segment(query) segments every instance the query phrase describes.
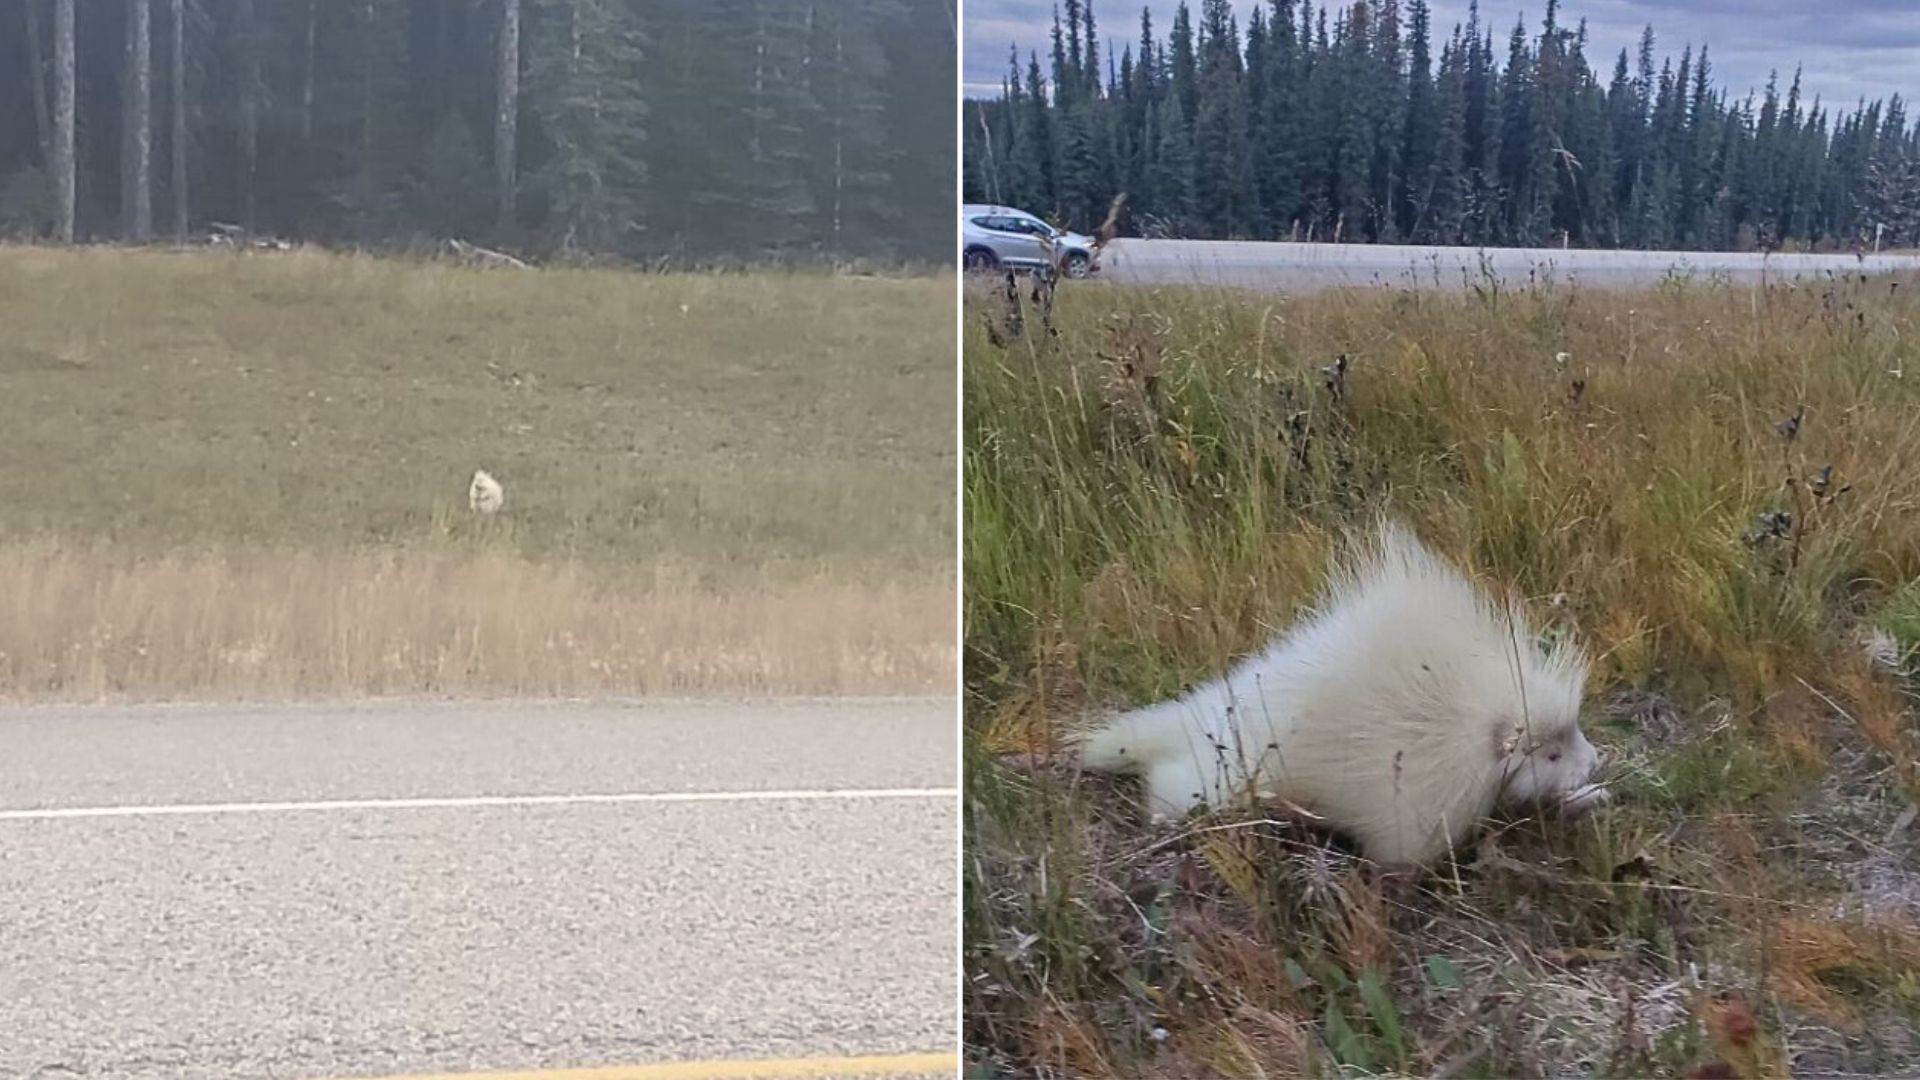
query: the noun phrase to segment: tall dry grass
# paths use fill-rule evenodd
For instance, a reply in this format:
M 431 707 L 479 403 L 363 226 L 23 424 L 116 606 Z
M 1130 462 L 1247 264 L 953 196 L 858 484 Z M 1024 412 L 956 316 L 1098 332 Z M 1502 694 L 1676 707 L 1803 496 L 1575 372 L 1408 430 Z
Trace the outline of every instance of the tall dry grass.
M 1186 289 L 1062 288 L 1050 329 L 1031 307 L 1016 337 L 993 291 L 969 296 L 964 385 L 967 1036 L 976 1062 L 998 1075 L 1675 1075 L 1726 1065 L 1738 1075 L 1920 1069 L 1920 846 L 1912 829 L 1920 775 L 1913 662 L 1920 637 L 1920 304 L 1911 281 L 1831 280 L 1757 290 L 1681 280 L 1629 294 L 1485 281 L 1463 292 L 1357 292 L 1297 298 Z M 1551 633 L 1578 633 L 1596 657 L 1586 727 L 1610 754 L 1616 806 L 1576 827 L 1507 820 L 1481 848 L 1409 889 L 1380 879 L 1321 835 L 1258 813 L 1230 812 L 1158 832 L 1142 825 L 1125 792 L 1045 755 L 1104 709 L 1163 698 L 1271 638 L 1316 593 L 1337 534 L 1383 511 L 1403 518 L 1476 573 L 1520 589 Z
M 822 574 L 711 588 L 661 568 L 621 574 L 575 562 L 541 563 L 510 552 L 415 548 L 376 550 L 227 549 L 140 556 L 108 543 L 80 546 L 43 540 L 0 544 L 0 697 L 65 700 L 113 698 L 281 698 L 419 694 L 464 696 L 943 694 L 951 685 L 953 588 L 924 579 L 886 581 Z
M 0 697 L 400 694 L 771 694 L 945 692 L 951 685 L 954 515 L 952 331 L 925 309 L 949 302 L 951 284 L 932 278 L 848 278 L 816 273 L 660 274 L 568 269 L 509 272 L 309 251 L 260 255 L 0 248 L 0 626 Z M 506 511 L 484 520 L 466 510 L 467 478 L 482 466 L 506 484 Z

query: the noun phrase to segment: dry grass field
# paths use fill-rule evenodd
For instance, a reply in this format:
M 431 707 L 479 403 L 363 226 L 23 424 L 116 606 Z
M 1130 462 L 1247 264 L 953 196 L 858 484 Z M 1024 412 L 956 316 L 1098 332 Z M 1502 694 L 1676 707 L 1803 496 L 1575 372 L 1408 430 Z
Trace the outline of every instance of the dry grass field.
M 973 1076 L 1795 1076 L 1920 1074 L 1920 301 L 1913 281 L 1848 279 L 1761 290 L 1674 279 L 1651 291 L 1611 293 L 1483 282 L 1463 292 L 1366 291 L 1294 297 L 1062 284 L 1050 329 L 1030 304 L 1017 336 L 991 282 L 968 295 L 963 400 L 966 739 L 965 1000 L 969 1069 Z M 1061 738 L 1106 711 L 1164 698 L 1267 641 L 1313 597 L 1340 530 L 1383 510 L 1403 518 L 1470 570 L 1524 594 L 1539 625 L 1582 637 L 1595 661 L 1584 726 L 1607 755 L 1614 805 L 1572 824 L 1512 818 L 1409 889 L 1382 878 L 1336 841 L 1275 812 L 1227 812 L 1159 828 L 1146 825 L 1128 787 L 1075 771 Z
M 790 273 L 659 275 L 597 270 L 496 271 L 302 251 L 249 255 L 0 248 L 0 696 L 14 700 L 380 694 L 804 694 L 945 692 L 953 678 L 954 394 L 950 321 L 927 316 L 951 301 L 949 280 Z M 469 513 L 465 490 L 475 467 L 505 483 L 506 510 L 486 519 Z

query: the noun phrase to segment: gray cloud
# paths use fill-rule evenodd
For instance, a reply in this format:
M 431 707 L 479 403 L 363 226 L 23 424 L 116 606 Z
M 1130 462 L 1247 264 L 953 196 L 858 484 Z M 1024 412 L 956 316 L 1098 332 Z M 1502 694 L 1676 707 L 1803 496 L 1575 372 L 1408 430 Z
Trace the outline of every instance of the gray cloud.
M 1684 45 L 1708 45 L 1714 80 L 1737 97 L 1763 90 L 1770 71 L 1779 71 L 1783 92 L 1797 64 L 1803 68 L 1803 97 L 1820 96 L 1832 111 L 1850 110 L 1859 98 L 1912 97 L 1920 88 L 1920 6 L 1909 0 L 1596 0 L 1562 0 L 1560 19 L 1572 25 L 1584 16 L 1589 24 L 1589 63 L 1606 80 L 1621 48 L 1634 55 L 1643 26 L 1654 26 L 1657 56 L 1677 57 Z M 977 96 L 997 94 L 1006 71 L 1009 46 L 1039 53 L 1045 66 L 1054 0 L 966 0 L 963 32 L 966 93 Z M 1546 0 L 1482 0 L 1482 23 L 1493 31 L 1500 52 L 1517 17 L 1524 15 L 1529 35 L 1537 35 Z M 1095 3 L 1103 45 L 1121 49 L 1139 38 L 1140 4 Z M 1467 0 L 1432 0 L 1435 49 L 1467 15 Z M 1174 0 L 1151 0 L 1157 38 L 1163 40 L 1174 9 Z M 1242 27 L 1260 0 L 1235 0 Z

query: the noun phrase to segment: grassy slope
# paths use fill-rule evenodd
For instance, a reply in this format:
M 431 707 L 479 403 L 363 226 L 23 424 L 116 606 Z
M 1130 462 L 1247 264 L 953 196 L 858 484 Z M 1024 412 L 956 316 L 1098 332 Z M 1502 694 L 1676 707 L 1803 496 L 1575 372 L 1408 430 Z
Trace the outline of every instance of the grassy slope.
M 556 270 L 497 272 L 311 253 L 254 256 L 0 249 L 0 591 L 0 693 L 40 695 L 357 692 L 930 691 L 950 685 L 953 391 L 950 324 L 925 317 L 951 295 L 947 282 L 786 274 L 707 276 Z M 484 522 L 467 513 L 465 484 L 477 466 L 505 482 L 509 511 Z M 242 658 L 226 666 L 202 658 L 222 651 Z
M 1461 295 L 1354 294 L 1295 299 L 1183 291 L 1065 290 L 1053 338 L 1032 331 L 1002 347 L 998 303 L 971 295 L 965 349 L 965 654 L 968 691 L 967 1038 L 984 1073 L 1297 1075 L 1340 1067 L 1484 1076 L 1673 1074 L 1719 1058 L 1744 1073 L 1920 1069 L 1920 844 L 1914 683 L 1871 666 L 1858 634 L 1878 623 L 1909 665 L 1920 642 L 1920 308 L 1912 291 L 1879 280 L 1754 291 L 1681 284 L 1634 295 L 1483 287 Z M 1404 516 L 1466 565 L 1524 591 L 1546 625 L 1578 631 L 1596 658 L 1588 731 L 1610 751 L 1618 805 L 1571 829 L 1521 821 L 1411 891 L 1386 883 L 1297 827 L 1226 813 L 1207 831 L 1147 832 L 1120 794 L 1061 765 L 1019 765 L 1090 711 L 1166 696 L 1268 638 L 1313 593 L 1337 532 L 1381 508 Z M 1795 534 L 1750 545 L 1743 536 L 1770 509 L 1795 513 Z M 1344 352 L 1351 362 L 1337 403 L 1321 369 Z M 1791 441 L 1775 426 L 1804 402 L 1808 411 Z

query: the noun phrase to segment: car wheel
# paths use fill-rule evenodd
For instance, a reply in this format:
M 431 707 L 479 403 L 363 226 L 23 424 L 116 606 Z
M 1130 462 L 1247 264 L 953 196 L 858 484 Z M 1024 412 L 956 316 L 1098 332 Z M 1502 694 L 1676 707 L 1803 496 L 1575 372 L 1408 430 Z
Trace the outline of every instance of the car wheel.
M 1091 271 L 1091 260 L 1087 253 L 1078 251 L 1068 252 L 1063 262 L 1063 269 L 1068 278 L 1079 279 L 1087 277 Z
M 966 270 L 973 272 L 989 272 L 995 270 L 999 264 L 999 259 L 990 249 L 979 247 L 966 249 L 963 259 L 963 265 Z

